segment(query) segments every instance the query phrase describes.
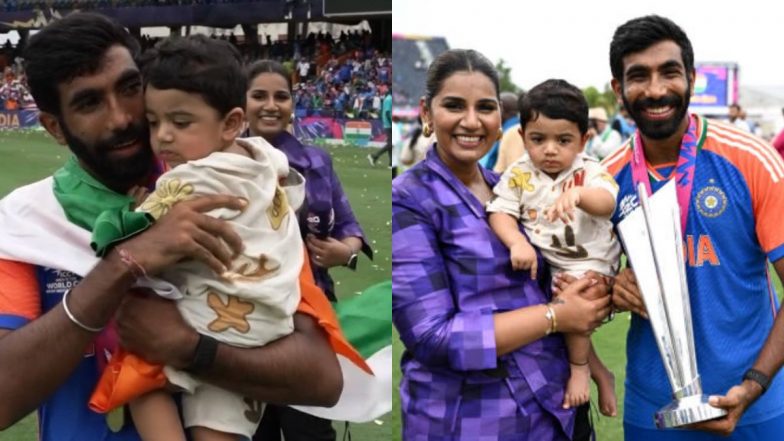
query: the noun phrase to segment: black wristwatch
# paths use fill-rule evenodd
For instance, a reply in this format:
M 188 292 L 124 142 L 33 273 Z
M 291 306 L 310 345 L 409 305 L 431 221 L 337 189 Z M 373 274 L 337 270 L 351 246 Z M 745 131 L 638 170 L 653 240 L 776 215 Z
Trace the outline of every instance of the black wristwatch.
M 193 355 L 193 357 L 188 366 L 184 370 L 191 373 L 197 374 L 205 371 L 212 366 L 216 356 L 218 345 L 218 341 L 211 337 L 203 334 L 199 334 L 199 339 Z
M 752 368 L 752 369 L 747 370 L 743 377 L 744 380 L 750 380 L 755 382 L 761 386 L 763 395 L 766 392 L 770 385 L 771 381 L 770 377 L 763 373 L 758 370 Z

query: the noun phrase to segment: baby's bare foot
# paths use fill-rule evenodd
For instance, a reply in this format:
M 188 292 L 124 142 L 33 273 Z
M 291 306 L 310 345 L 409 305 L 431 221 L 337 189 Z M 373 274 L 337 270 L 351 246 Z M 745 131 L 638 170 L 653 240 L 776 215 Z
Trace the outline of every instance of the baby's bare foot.
M 599 397 L 599 410 L 603 415 L 613 417 L 617 415 L 617 400 L 615 390 L 615 378 L 611 371 L 607 369 L 602 369 L 594 375 L 594 381 L 597 386 Z
M 589 401 L 590 395 L 590 370 L 587 364 L 582 365 L 570 364 L 571 374 L 567 384 L 563 407 L 565 409 L 577 407 Z

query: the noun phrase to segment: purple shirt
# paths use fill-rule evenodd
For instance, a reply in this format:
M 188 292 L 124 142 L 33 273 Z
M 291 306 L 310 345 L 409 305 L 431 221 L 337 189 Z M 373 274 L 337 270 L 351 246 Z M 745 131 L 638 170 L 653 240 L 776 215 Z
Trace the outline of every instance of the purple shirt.
M 334 171 L 330 155 L 323 150 L 316 147 L 306 146 L 289 133 L 284 131 L 270 143 L 287 155 L 290 165 L 305 177 L 306 196 L 303 206 L 299 211 L 299 223 L 303 238 L 308 233 L 307 224 L 307 206 L 312 205 L 317 201 L 322 201 L 333 208 L 335 221 L 330 236 L 340 240 L 349 237 L 357 237 L 361 239 L 363 244 L 361 249 L 371 260 L 373 255 L 372 250 L 367 243 L 362 229 L 356 219 L 338 178 Z M 335 301 L 334 284 L 326 269 L 318 267 L 314 264 L 313 256 L 310 256 L 312 269 L 316 283 L 325 293 L 330 300 Z
M 401 361 L 403 376 L 400 387 L 404 440 L 510 440 L 569 439 L 573 430 L 574 412 L 560 408 L 569 372 L 565 346 L 561 334 L 545 337 L 504 356 L 496 357 L 493 313 L 546 303 L 548 299 L 541 285 L 549 283 L 549 275 L 541 275 L 539 281 L 532 281 L 528 272 L 512 270 L 508 250 L 489 227 L 483 205 L 451 172 L 438 156 L 434 145 L 423 161 L 393 181 L 392 196 L 393 321 L 406 348 Z M 498 174 L 482 169 L 486 183 L 492 188 L 498 181 Z M 544 268 L 543 258 L 538 254 L 539 268 Z

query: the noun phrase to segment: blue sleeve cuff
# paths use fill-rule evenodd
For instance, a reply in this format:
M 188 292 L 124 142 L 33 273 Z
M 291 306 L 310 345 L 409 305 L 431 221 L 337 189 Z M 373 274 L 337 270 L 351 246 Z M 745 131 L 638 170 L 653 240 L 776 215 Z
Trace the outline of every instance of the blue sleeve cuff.
M 783 257 L 784 257 L 784 244 L 782 244 L 775 248 L 769 252 L 768 253 L 768 258 L 771 263 L 775 262 Z
M 30 322 L 30 320 L 24 317 L 13 315 L 4 315 L 0 314 L 0 329 L 6 329 L 15 330 L 20 328 L 26 324 Z

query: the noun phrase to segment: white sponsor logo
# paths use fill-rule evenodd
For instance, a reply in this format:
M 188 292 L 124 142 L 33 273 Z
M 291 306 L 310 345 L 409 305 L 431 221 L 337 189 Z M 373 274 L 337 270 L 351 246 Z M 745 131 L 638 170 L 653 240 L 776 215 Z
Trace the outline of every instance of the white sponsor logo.
M 621 200 L 619 204 L 619 208 L 620 218 L 622 219 L 626 217 L 633 210 L 639 205 L 637 195 L 633 194 L 626 194 Z

